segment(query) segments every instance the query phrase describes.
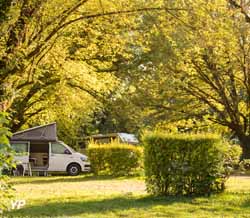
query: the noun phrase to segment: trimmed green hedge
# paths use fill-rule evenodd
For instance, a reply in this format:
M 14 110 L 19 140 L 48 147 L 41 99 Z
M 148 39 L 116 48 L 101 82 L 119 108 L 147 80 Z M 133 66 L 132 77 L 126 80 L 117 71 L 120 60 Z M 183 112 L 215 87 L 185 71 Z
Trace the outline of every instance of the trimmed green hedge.
M 142 165 L 142 147 L 125 144 L 121 144 L 117 142 L 113 142 L 109 144 L 98 145 L 100 144 L 91 144 L 87 150 L 87 154 L 91 163 L 91 168 L 94 174 L 99 174 L 101 173 L 104 174 L 119 176 L 126 175 L 133 173 L 138 168 Z
M 230 155 L 238 155 L 237 152 L 230 152 L 230 145 L 222 141 L 218 136 L 212 135 L 189 135 L 181 134 L 177 135 L 158 133 L 152 133 L 145 136 L 143 140 L 145 157 L 144 164 L 147 189 L 149 193 L 159 195 L 208 195 L 215 192 L 222 192 L 225 188 L 225 182 L 229 175 L 230 171 L 228 166 L 231 164 L 229 160 L 235 160 L 235 157 L 230 157 Z

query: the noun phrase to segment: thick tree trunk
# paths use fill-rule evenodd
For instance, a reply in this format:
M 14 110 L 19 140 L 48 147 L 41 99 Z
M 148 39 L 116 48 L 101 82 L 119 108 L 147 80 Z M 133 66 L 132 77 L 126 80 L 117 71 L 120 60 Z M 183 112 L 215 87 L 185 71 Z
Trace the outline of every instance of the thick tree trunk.
M 250 159 L 250 136 L 241 136 L 239 137 L 241 148 L 242 146 L 242 159 Z

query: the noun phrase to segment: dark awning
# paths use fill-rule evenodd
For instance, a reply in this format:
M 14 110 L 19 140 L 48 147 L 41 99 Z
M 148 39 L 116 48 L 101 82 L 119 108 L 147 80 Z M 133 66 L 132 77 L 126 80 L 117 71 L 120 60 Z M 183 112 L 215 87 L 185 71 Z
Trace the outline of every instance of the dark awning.
M 14 133 L 12 137 L 11 136 L 11 141 L 57 141 L 57 135 L 56 124 L 55 122 L 49 124 L 35 127 L 21 131 Z

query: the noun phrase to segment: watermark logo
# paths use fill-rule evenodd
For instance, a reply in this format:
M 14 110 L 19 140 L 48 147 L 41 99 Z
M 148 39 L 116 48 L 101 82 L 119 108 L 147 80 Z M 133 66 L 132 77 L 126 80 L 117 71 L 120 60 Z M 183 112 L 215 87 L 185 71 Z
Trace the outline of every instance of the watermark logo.
M 26 204 L 26 200 L 12 200 L 10 203 L 10 207 L 7 208 L 7 211 L 16 210 L 14 209 L 19 209 L 23 208 Z M 3 214 L 4 212 L 4 211 L 0 209 L 0 214 Z
M 26 201 L 24 200 L 14 200 L 16 201 L 12 200 L 11 203 L 11 208 L 12 210 L 16 209 L 20 209 L 26 205 Z

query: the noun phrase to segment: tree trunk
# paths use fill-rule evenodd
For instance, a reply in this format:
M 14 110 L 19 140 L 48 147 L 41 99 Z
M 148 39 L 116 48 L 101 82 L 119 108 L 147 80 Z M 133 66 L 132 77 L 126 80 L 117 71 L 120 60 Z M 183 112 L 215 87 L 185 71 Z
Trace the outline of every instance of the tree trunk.
M 250 159 L 250 136 L 240 136 L 239 138 L 241 147 L 242 149 L 242 155 L 241 159 Z

